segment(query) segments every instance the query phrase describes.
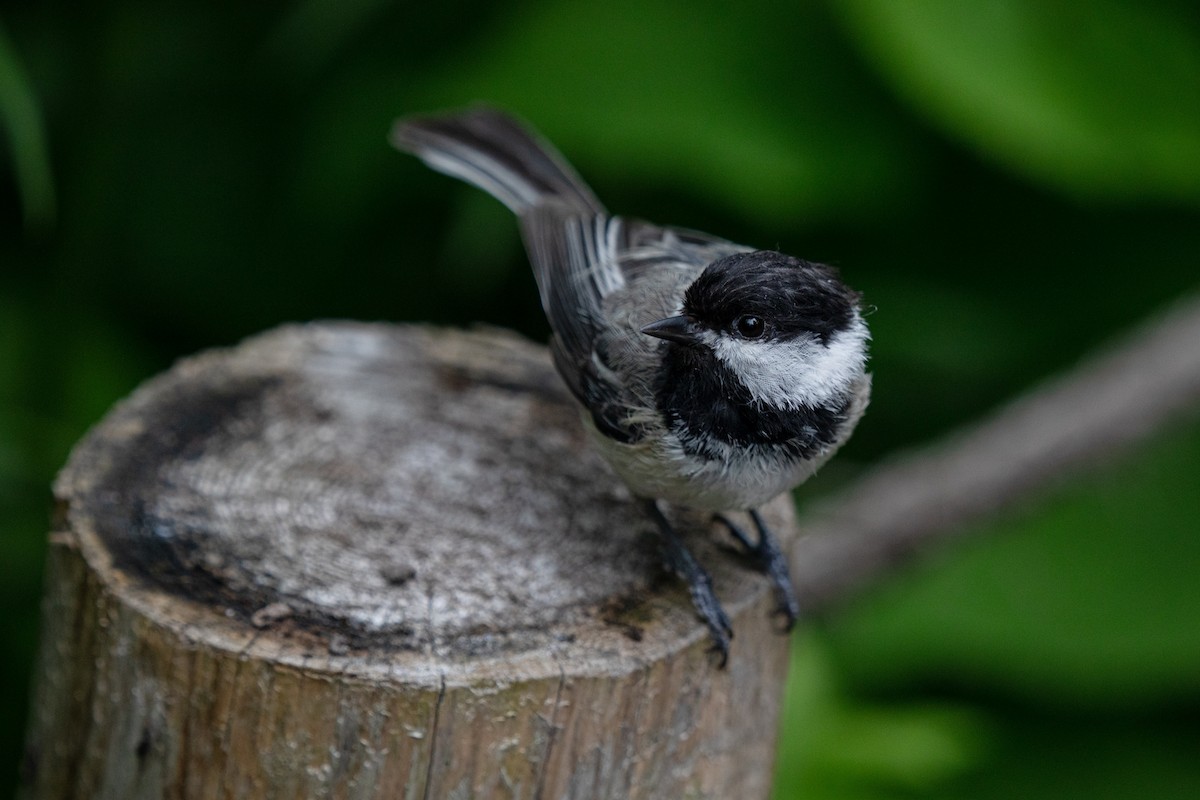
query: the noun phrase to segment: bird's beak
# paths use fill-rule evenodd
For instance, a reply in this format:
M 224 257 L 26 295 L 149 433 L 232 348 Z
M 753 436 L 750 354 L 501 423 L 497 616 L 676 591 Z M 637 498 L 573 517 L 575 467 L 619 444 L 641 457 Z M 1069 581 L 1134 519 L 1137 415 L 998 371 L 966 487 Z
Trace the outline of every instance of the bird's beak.
M 682 315 L 665 318 L 649 324 L 641 328 L 642 333 L 659 338 L 689 346 L 699 345 L 699 328 L 689 316 Z

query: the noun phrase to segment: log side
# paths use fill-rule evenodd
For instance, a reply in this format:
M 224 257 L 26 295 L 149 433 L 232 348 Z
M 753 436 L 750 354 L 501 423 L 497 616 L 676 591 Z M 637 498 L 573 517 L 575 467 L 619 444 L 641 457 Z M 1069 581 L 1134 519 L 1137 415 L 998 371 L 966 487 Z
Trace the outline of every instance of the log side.
M 727 670 L 716 668 L 684 587 L 662 574 L 654 526 L 592 451 L 543 349 L 497 330 L 468 332 L 344 323 L 284 327 L 234 348 L 187 359 L 125 400 L 79 444 L 56 484 L 58 508 L 49 554 L 41 646 L 22 792 L 30 798 L 765 798 L 769 792 L 788 646 L 771 619 L 772 597 L 766 581 L 728 553 L 719 534 L 693 518 L 680 520 L 733 620 L 736 635 Z M 795 528 L 789 501 L 782 498 L 765 511 L 788 542 Z

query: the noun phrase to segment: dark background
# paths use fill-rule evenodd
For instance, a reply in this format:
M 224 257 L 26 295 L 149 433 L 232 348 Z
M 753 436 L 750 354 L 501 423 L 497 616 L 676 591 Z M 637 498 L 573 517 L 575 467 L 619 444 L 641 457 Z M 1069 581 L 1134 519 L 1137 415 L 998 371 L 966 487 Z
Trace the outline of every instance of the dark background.
M 922 444 L 983 414 L 1197 288 L 1200 262 L 1200 15 L 1193 1 L 1046 3 L 1033 0 L 681 3 L 664 0 L 402 3 L 320 0 L 292 3 L 6 0 L 0 15 L 0 615 L 0 683 L 9 695 L 0 723 L 0 785 L 15 782 L 34 650 L 50 483 L 71 445 L 119 398 L 182 355 L 234 342 L 285 321 L 324 318 L 502 324 L 540 340 L 548 336 L 512 219 L 500 205 L 390 150 L 385 139 L 394 116 L 485 100 L 522 114 L 558 144 L 613 210 L 836 264 L 873 307 L 875 399 L 853 442 L 801 495 L 824 493 L 888 453 Z M 931 558 L 799 634 L 779 766 L 778 798 L 1200 797 L 1200 427 L 1194 416 L 1126 459 L 1103 464 L 988 524 L 987 535 Z

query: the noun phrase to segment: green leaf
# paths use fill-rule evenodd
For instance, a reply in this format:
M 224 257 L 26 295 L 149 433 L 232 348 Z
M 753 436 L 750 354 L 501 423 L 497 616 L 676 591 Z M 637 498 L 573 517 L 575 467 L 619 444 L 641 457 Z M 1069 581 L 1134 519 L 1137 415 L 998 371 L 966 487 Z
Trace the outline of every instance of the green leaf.
M 896 797 L 899 793 L 926 792 L 956 780 L 978 766 L 993 747 L 991 726 L 984 715 L 966 706 L 937 702 L 871 704 L 846 692 L 830 660 L 825 638 L 811 631 L 797 641 L 789 675 L 777 764 L 776 798 L 804 797 L 808 800 L 834 800 L 841 798 Z
M 1046 3 L 1035 0 L 928 0 L 904 3 L 891 0 L 851 0 L 829 6 L 841 12 L 847 29 L 884 78 L 917 109 L 954 136 L 1019 173 L 1082 196 L 1119 199 L 1148 198 L 1200 203 L 1200 37 L 1194 13 L 1184 4 L 1142 3 L 1097 0 L 1087 3 Z
M 727 5 L 701 0 L 686 5 L 662 0 L 616 0 L 602 5 L 579 0 L 540 4 L 506 16 L 490 38 L 471 50 L 469 57 L 431 65 L 410 96 L 419 111 L 484 101 L 505 107 L 529 119 L 574 161 L 586 177 L 601 174 L 617 185 L 634 183 L 701 193 L 750 218 L 776 224 L 880 208 L 905 188 L 912 165 L 887 118 L 866 100 L 869 90 L 843 59 L 830 54 L 830 24 L 809 6 L 797 9 L 754 0 L 731 15 Z
M 44 229 L 53 223 L 56 212 L 56 200 L 43 123 L 33 89 L 13 45 L 4 28 L 0 25 L 0 125 L 7 129 L 27 229 Z

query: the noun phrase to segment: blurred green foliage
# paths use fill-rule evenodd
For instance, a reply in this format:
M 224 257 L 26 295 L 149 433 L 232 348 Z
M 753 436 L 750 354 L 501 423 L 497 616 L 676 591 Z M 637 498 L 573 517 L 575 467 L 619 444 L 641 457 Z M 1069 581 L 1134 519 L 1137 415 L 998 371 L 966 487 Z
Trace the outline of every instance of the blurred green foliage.
M 747 3 L 553 0 L 504 4 L 459 0 L 422 7 L 365 0 L 261 4 L 132 0 L 66 3 L 9 0 L 0 13 L 0 595 L 0 677 L 22 709 L 33 650 L 50 481 L 73 443 L 116 399 L 184 353 L 229 343 L 287 320 L 329 317 L 501 324 L 540 339 L 547 334 L 513 222 L 501 206 L 390 151 L 385 138 L 393 116 L 486 100 L 526 116 L 563 149 L 611 208 L 837 264 L 873 306 L 875 401 L 854 442 L 803 495 L 830 489 L 885 452 L 918 444 L 984 413 L 1196 286 L 1200 246 L 1200 19 L 1191 0 L 1040 3 L 1028 0 Z M 1200 620 L 1199 432 L 1193 424 L 987 525 L 986 536 L 931 560 L 822 621 L 798 642 L 779 763 L 778 797 L 1200 797 Z M 0 723 L 0 763 L 15 779 L 24 719 L 11 711 Z

